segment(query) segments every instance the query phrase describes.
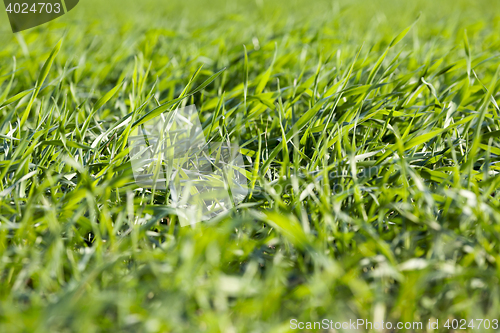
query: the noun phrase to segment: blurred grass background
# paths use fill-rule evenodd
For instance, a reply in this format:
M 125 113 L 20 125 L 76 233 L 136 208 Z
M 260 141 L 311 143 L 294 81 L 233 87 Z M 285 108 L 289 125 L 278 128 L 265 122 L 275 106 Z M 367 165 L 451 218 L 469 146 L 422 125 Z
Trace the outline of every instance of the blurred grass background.
M 423 321 L 436 317 L 443 323 L 450 318 L 495 318 L 500 311 L 499 274 L 500 212 L 498 198 L 499 120 L 497 103 L 500 31 L 497 1 L 248 1 L 82 1 L 72 12 L 51 23 L 13 36 L 4 13 L 0 17 L 0 186 L 0 326 L 4 332 L 288 332 L 291 317 L 304 321 L 364 319 L 375 321 Z M 169 206 L 168 192 L 144 190 L 134 186 L 127 155 L 127 133 L 140 116 L 183 95 L 180 105 L 196 104 L 205 125 L 216 124 L 209 135 L 238 140 L 251 166 L 253 196 L 231 216 L 190 228 L 180 228 Z M 193 95 L 188 94 L 204 82 L 210 83 Z

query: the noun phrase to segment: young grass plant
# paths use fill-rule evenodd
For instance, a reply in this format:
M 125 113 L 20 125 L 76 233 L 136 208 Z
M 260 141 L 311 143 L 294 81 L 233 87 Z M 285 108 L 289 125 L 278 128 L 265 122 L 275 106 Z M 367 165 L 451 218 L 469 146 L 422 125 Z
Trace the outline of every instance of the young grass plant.
M 467 1 L 403 3 L 392 1 L 318 2 L 316 7 L 302 1 L 268 3 L 214 2 L 216 9 L 198 10 L 207 4 L 149 0 L 138 4 L 109 2 L 85 2 L 57 22 L 5 38 L 0 56 L 0 327 L 7 332 L 105 331 L 190 332 L 288 332 L 291 319 L 307 321 L 363 319 L 374 321 L 422 321 L 425 326 L 429 319 L 496 319 L 499 312 L 500 126 L 498 102 L 498 33 L 497 2 L 488 1 L 489 10 Z M 168 189 L 148 189 L 136 185 L 131 168 L 128 140 L 132 130 L 166 112 L 195 104 L 208 142 L 237 142 L 248 167 L 250 195 L 229 215 L 181 229 Z M 99 5 L 103 14 L 91 9 Z

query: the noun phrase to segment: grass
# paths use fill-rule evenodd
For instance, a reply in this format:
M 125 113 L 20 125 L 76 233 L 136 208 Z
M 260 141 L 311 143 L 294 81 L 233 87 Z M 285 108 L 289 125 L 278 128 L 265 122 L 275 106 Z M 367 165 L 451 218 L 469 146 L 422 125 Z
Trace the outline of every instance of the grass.
M 3 20 L 0 60 L 0 325 L 3 332 L 288 332 L 292 317 L 302 321 L 365 319 L 396 322 L 458 319 L 497 318 L 500 308 L 500 199 L 500 110 L 498 106 L 500 45 L 498 3 L 490 0 L 487 7 L 468 1 L 418 2 L 372 1 L 307 3 L 299 0 L 286 3 L 176 2 L 167 4 L 152 0 L 138 3 L 82 1 L 69 15 L 47 25 L 12 36 Z M 192 103 L 197 107 L 209 138 L 238 141 L 249 165 L 251 194 L 231 216 L 181 229 L 169 205 L 169 191 L 141 189 L 134 185 L 128 155 L 127 134 L 146 117 Z

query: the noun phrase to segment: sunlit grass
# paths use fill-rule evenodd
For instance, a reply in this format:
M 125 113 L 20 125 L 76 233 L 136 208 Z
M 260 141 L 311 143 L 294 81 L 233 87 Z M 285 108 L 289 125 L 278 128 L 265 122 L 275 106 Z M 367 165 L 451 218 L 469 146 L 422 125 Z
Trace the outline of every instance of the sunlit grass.
M 67 17 L 16 36 L 4 34 L 0 58 L 0 316 L 2 331 L 83 332 L 120 330 L 134 332 L 288 332 L 291 317 L 302 321 L 372 319 L 382 314 L 384 321 L 426 321 L 430 318 L 496 318 L 500 310 L 499 267 L 500 208 L 499 204 L 500 110 L 497 104 L 500 35 L 496 1 L 484 9 L 467 1 L 409 4 L 383 1 L 347 3 L 318 2 L 308 13 L 309 3 L 276 4 L 220 2 L 210 10 L 206 4 L 146 1 L 137 7 L 130 5 L 105 6 L 100 14 L 96 2 L 82 3 Z M 181 229 L 170 204 L 168 191 L 138 188 L 134 183 L 126 141 L 132 129 L 162 112 L 192 104 L 198 108 L 208 138 L 238 142 L 249 166 L 251 194 L 231 216 Z

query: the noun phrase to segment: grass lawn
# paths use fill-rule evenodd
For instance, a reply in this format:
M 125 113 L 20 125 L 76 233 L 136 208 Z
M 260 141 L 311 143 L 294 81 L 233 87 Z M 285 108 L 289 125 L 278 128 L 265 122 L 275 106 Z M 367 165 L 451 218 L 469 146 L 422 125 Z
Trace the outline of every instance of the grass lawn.
M 447 331 L 446 320 L 489 319 L 492 323 L 500 317 L 500 109 L 497 103 L 500 87 L 500 2 L 492 0 L 395 1 L 383 0 L 332 1 L 276 0 L 235 1 L 83 0 L 73 11 L 51 23 L 13 35 L 4 13 L 0 20 L 0 332 L 290 332 L 293 318 L 300 322 L 357 320 L 424 323 L 423 333 L 429 320 L 439 320 L 439 331 Z M 135 183 L 129 156 L 128 137 L 145 120 L 188 105 L 195 105 L 208 139 L 237 142 L 247 165 L 250 195 L 229 215 L 182 228 L 172 206 L 170 190 L 142 188 Z

